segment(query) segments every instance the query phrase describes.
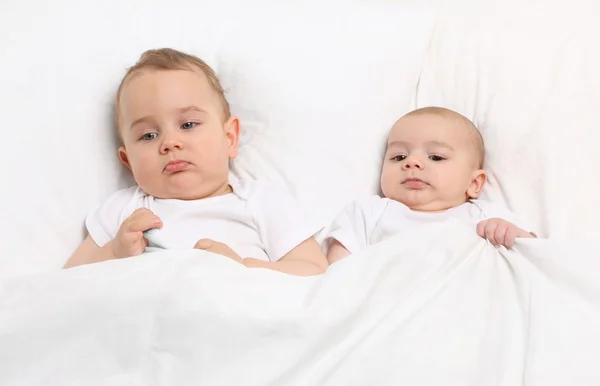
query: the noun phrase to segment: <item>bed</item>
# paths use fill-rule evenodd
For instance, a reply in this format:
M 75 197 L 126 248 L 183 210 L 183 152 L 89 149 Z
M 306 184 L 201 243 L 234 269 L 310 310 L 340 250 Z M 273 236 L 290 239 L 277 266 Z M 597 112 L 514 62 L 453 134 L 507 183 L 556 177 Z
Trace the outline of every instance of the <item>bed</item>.
M 600 9 L 595 2 L 431 1 L 267 2 L 174 0 L 170 2 L 108 1 L 93 4 L 61 0 L 42 6 L 8 1 L 0 5 L 0 95 L 5 146 L 2 152 L 2 242 L 0 246 L 0 385 L 388 385 L 600 385 L 600 285 L 597 279 L 600 269 L 600 192 L 597 114 L 600 110 L 600 27 L 594 19 Z M 436 105 L 451 108 L 472 119 L 484 135 L 489 182 L 484 197 L 503 202 L 531 225 L 541 239 L 519 241 L 514 250 L 496 249 L 460 224 L 450 222 L 404 234 L 344 259 L 319 277 L 299 278 L 264 270 L 248 270 L 216 255 L 200 251 L 161 252 L 62 271 L 61 267 L 86 234 L 82 224 L 87 212 L 113 192 L 133 183 L 116 158 L 113 109 L 115 89 L 126 68 L 147 48 L 172 47 L 198 55 L 218 72 L 234 114 L 241 118 L 241 150 L 231 169 L 236 176 L 267 180 L 282 184 L 325 225 L 351 200 L 378 193 L 380 163 L 387 131 L 399 116 L 417 107 Z

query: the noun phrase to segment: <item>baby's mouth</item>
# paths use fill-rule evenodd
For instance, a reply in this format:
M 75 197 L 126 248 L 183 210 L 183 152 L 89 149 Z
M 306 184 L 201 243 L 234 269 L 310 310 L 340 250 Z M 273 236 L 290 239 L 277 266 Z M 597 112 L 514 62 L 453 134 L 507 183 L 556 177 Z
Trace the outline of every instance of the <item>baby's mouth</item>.
M 406 179 L 402 182 L 402 185 L 404 185 L 410 188 L 417 189 L 422 188 L 429 185 L 428 183 L 418 178 L 411 177 Z
M 190 163 L 186 161 L 180 160 L 173 160 L 175 161 L 171 161 L 165 166 L 164 171 L 168 173 L 175 173 L 186 170 L 190 165 Z

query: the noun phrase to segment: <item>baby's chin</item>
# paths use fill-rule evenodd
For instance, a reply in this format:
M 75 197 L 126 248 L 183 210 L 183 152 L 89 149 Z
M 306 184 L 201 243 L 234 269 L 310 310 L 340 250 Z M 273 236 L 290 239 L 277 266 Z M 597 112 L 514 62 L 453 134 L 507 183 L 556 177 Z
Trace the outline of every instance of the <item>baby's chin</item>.
M 193 188 L 195 184 L 183 183 L 184 182 L 179 180 L 177 184 L 160 184 L 138 183 L 138 186 L 147 194 L 155 198 L 162 199 L 178 199 L 185 200 L 194 199 L 194 196 L 199 194 Z
M 410 209 L 414 211 L 427 212 L 442 212 L 447 210 L 455 206 L 448 202 L 429 197 L 425 197 L 421 194 L 418 194 L 420 192 L 415 192 L 417 194 L 401 195 L 391 196 L 387 198 L 397 201 L 405 205 Z

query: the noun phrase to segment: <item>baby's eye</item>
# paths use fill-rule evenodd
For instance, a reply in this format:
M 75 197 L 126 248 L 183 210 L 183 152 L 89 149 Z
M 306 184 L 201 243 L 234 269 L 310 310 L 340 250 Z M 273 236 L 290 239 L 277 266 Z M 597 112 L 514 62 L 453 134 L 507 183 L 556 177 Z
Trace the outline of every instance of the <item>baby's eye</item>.
M 432 155 L 428 157 L 430 158 L 428 159 L 432 159 L 430 160 L 437 162 L 445 160 L 445 158 L 439 155 Z
M 140 139 L 144 141 L 150 141 L 156 138 L 158 134 L 154 132 L 150 132 L 152 133 L 147 133 L 143 135 Z
M 194 128 L 197 124 L 196 122 L 186 122 L 180 127 L 183 129 L 190 129 Z
M 399 162 L 400 161 L 404 161 L 402 160 L 406 159 L 406 155 L 397 155 L 393 157 L 392 156 L 391 160 Z

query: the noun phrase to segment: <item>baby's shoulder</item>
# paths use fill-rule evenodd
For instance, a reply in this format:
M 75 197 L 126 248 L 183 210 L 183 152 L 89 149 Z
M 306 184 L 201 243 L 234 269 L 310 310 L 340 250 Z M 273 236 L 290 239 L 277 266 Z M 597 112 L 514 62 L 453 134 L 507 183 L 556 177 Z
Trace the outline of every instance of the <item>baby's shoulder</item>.
M 476 207 L 479 212 L 479 220 L 484 220 L 492 218 L 500 218 L 513 223 L 523 229 L 527 229 L 527 226 L 520 216 L 510 209 L 505 203 L 497 201 L 477 199 L 469 201 Z
M 369 196 L 363 197 L 358 199 L 353 202 L 354 205 L 358 207 L 370 207 L 387 206 L 388 204 L 389 199 L 378 195 L 371 195 Z
M 478 199 L 469 201 L 475 209 L 471 210 L 471 217 L 481 221 L 493 218 L 500 218 L 504 220 L 509 221 L 518 226 L 524 229 L 523 227 L 524 223 L 519 216 L 510 209 L 507 205 L 502 202 Z
M 283 196 L 287 198 L 292 196 L 292 195 L 288 188 L 282 184 L 274 182 L 262 180 L 240 179 L 230 179 L 230 184 L 233 188 L 234 194 L 242 200 L 250 202 L 268 202 L 274 200 L 276 201 L 272 203 L 276 203 L 277 199 Z
M 86 226 L 91 236 L 98 245 L 102 245 L 114 238 L 122 222 L 127 217 L 136 209 L 144 194 L 136 185 L 131 187 L 119 190 L 113 193 L 105 200 L 88 213 L 86 217 Z
M 360 213 L 363 215 L 371 215 L 383 212 L 388 205 L 390 204 L 390 200 L 384 197 L 377 195 L 369 195 L 371 196 L 362 197 L 348 203 L 343 210 L 342 213 Z
M 101 205 L 102 207 L 115 209 L 122 208 L 132 203 L 130 202 L 135 202 L 146 195 L 137 185 L 135 185 L 117 191 L 111 194 Z
M 122 221 L 138 208 L 143 206 L 144 199 L 148 195 L 137 186 L 132 186 L 127 188 L 121 189 L 113 193 L 101 203 L 96 205 L 88 215 L 91 218 L 98 218 L 107 220 L 114 218 L 118 219 L 119 222 Z
M 277 217 L 289 215 L 293 217 L 297 217 L 299 212 L 307 210 L 291 191 L 284 185 L 280 183 L 262 180 L 239 180 L 230 182 L 233 188 L 234 194 L 244 203 L 244 207 L 252 213 L 255 218 L 261 217 Z
M 313 220 L 311 210 L 288 189 L 285 185 L 275 182 L 260 180 L 248 180 L 240 181 L 239 180 L 231 184 L 235 193 L 241 201 L 245 202 L 244 206 L 244 210 L 251 215 L 255 223 L 261 229 L 271 229 L 278 228 L 276 232 L 281 232 L 287 229 L 310 229 L 313 234 L 317 232 L 323 226 Z
M 472 199 L 467 202 L 472 208 L 476 208 L 477 211 L 481 212 L 484 216 L 489 217 L 495 217 L 501 214 L 504 214 L 510 211 L 507 206 L 502 203 L 489 200 L 479 199 Z

